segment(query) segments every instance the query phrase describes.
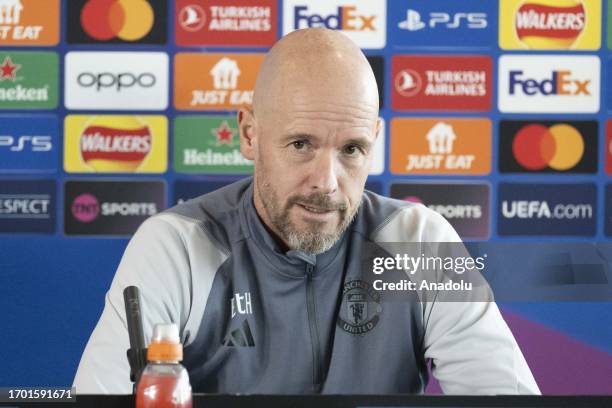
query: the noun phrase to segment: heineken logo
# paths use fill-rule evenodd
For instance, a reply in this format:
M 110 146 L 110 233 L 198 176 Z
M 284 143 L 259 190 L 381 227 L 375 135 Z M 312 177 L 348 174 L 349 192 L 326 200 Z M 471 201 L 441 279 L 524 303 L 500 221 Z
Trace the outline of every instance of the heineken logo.
M 236 121 L 233 116 L 178 116 L 175 121 L 174 156 L 175 171 L 189 173 L 241 174 L 252 173 L 252 162 L 244 158 L 239 149 L 239 133 Z
M 2 52 L 0 56 L 0 109 L 52 109 L 56 107 L 58 102 L 58 55 L 51 52 Z

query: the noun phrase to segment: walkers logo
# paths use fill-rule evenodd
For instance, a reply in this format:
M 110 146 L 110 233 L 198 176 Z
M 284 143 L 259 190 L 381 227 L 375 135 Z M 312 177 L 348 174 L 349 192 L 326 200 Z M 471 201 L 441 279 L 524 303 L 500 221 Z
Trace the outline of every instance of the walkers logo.
M 254 46 L 258 47 L 267 46 L 272 46 L 276 40 L 277 30 L 277 12 L 278 2 L 274 0 L 177 0 L 175 8 L 176 41 L 178 45 L 187 46 Z
M 50 52 L 0 52 L 0 109 L 53 109 L 57 107 L 58 101 L 58 77 L 59 63 L 57 54 Z
M 340 30 L 355 42 L 360 48 L 384 48 L 386 43 L 386 2 L 380 1 L 356 0 L 316 0 L 312 1 L 296 0 L 283 0 L 283 35 L 298 29 L 317 27 Z
M 166 109 L 168 102 L 168 57 L 166 53 L 158 52 L 70 52 L 66 55 L 65 86 L 65 104 L 68 109 L 79 109 L 94 110 L 98 109 L 121 110 L 161 110 Z
M 392 107 L 396 110 L 439 110 L 476 111 L 487 111 L 491 109 L 492 60 L 488 57 L 482 56 L 411 56 L 403 55 L 393 57 L 392 64 L 392 77 L 394 82 L 392 97 Z
M 597 148 L 598 142 L 598 123 L 594 121 L 566 121 L 562 122 L 546 121 L 509 121 L 501 120 L 500 125 L 499 162 L 500 173 L 596 173 L 598 160 Z
M 600 89 L 600 59 L 595 56 L 564 56 L 558 55 L 548 56 L 503 55 L 499 61 L 499 108 L 501 112 L 550 113 L 595 113 L 599 111 Z
M 595 183 L 551 184 L 500 183 L 498 193 L 498 235 L 574 235 L 593 236 L 596 232 L 596 209 L 597 189 Z
M 165 184 L 160 181 L 91 181 L 69 181 L 65 182 L 64 201 L 64 209 L 65 231 L 66 235 L 132 235 L 145 219 L 165 209 Z
M 433 183 L 429 184 L 423 183 L 396 183 L 391 185 L 391 197 L 407 201 L 421 203 L 444 216 L 462 238 L 477 239 L 485 239 L 489 236 L 490 214 L 490 188 L 488 184 L 451 184 Z
M 176 54 L 175 59 L 175 108 L 186 110 L 236 110 L 245 105 L 252 103 L 253 90 L 257 74 L 265 54 Z
M 182 203 L 186 201 L 214 191 L 230 184 L 238 180 L 239 179 L 229 179 L 225 181 L 192 181 L 180 180 L 175 182 L 173 200 L 174 205 Z
M 77 44 L 108 43 L 166 44 L 167 27 L 167 0 L 70 0 L 67 4 L 67 42 Z
M 252 162 L 244 158 L 239 149 L 239 133 L 235 116 L 178 116 L 174 123 L 174 167 L 177 172 L 186 173 L 240 174 L 250 174 L 253 170 Z
M 55 172 L 58 166 L 59 150 L 59 123 L 56 115 L 0 115 L 0 121 L 2 128 L 0 132 L 0 172 L 17 172 L 21 173 L 32 172 Z
M 165 116 L 124 116 L 106 115 L 92 116 L 70 115 L 65 118 L 64 163 L 65 171 L 71 173 L 97 172 L 104 173 L 164 173 L 167 168 L 167 153 L 168 149 L 167 120 Z
M 39 0 L 0 0 L 0 46 L 48 46 L 57 45 L 59 41 L 60 7 L 60 0 L 45 0 L 44 4 Z
M 397 118 L 392 120 L 391 128 L 390 169 L 394 174 L 489 174 L 491 165 L 491 122 L 487 119 L 453 119 L 445 118 L 427 119 Z
M 545 50 L 568 49 L 595 50 L 600 49 L 601 39 L 601 19 L 602 5 L 600 0 L 500 0 L 500 23 L 499 40 L 501 49 L 528 49 Z
M 494 17 L 496 13 L 495 2 L 478 0 L 466 0 L 459 2 L 455 0 L 438 0 L 434 2 L 425 0 L 414 0 L 409 2 L 409 8 L 406 2 L 389 2 L 389 15 L 392 20 L 389 24 L 390 32 L 390 39 L 396 47 L 404 48 L 430 46 L 467 47 L 489 47 L 493 46 L 491 38 L 496 35 L 495 31 Z
M 38 180 L 34 181 L 24 180 L 14 180 L 10 181 L 0 181 L 0 233 L 42 233 L 51 234 L 55 232 L 56 206 L 56 185 L 54 180 Z

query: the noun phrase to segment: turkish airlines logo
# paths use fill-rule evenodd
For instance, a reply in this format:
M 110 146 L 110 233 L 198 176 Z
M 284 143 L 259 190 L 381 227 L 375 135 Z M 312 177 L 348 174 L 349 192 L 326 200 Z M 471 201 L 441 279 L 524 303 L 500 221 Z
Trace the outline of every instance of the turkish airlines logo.
M 394 80 L 394 91 L 392 95 L 392 104 L 394 109 L 399 110 L 464 110 L 485 111 L 490 109 L 491 89 L 492 80 L 491 75 L 492 63 L 490 58 L 478 56 L 469 57 L 445 56 L 408 56 L 400 55 L 394 57 L 392 61 L 392 73 Z
M 176 41 L 178 45 L 189 46 L 223 45 L 234 46 L 271 46 L 276 41 L 278 4 L 277 0 L 177 0 L 175 5 L 176 21 Z
M 180 27 L 187 31 L 191 32 L 195 32 L 199 30 L 205 26 L 206 20 L 206 15 L 204 9 L 200 6 L 196 4 L 189 4 L 181 9 L 178 16 L 179 20 Z
M 69 52 L 66 57 L 65 84 L 65 102 L 67 108 L 71 109 L 160 110 L 167 108 L 168 94 L 168 57 L 166 53 L 148 52 Z
M 67 39 L 69 43 L 129 43 L 162 44 L 166 42 L 167 18 L 167 0 L 71 0 L 67 4 Z
M 594 113 L 599 111 L 600 85 L 600 59 L 595 56 L 541 56 L 505 55 L 500 58 L 499 65 L 499 109 L 504 112 L 568 113 L 572 112 L 581 113 Z
M 175 58 L 175 104 L 177 108 L 195 110 L 236 109 L 243 105 L 252 103 L 253 90 L 257 73 L 264 56 L 263 54 L 178 54 Z M 202 75 L 203 71 L 207 75 Z
M 397 118 L 392 121 L 391 131 L 390 168 L 393 173 L 400 174 L 486 174 L 490 172 L 491 152 L 491 122 L 486 119 L 461 119 L 449 118 L 433 119 Z

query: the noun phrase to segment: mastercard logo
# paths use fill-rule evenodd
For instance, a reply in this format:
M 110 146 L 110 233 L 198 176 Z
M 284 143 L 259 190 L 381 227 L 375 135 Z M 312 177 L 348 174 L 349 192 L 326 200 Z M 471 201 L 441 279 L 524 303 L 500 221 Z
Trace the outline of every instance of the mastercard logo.
M 91 0 L 86 3 L 81 12 L 80 20 L 84 31 L 91 37 L 100 41 L 107 41 L 117 38 L 126 41 L 136 41 L 141 39 L 147 35 L 152 29 L 154 22 L 154 10 L 147 0 Z
M 529 48 L 540 49 L 569 49 L 585 29 L 586 21 L 586 14 L 584 5 L 580 1 L 572 0 L 540 0 L 538 1 L 525 1 L 518 9 L 515 16 L 515 28 L 518 39 Z
M 558 124 L 548 127 L 537 124 L 533 124 L 524 127 L 518 131 L 513 141 L 512 148 L 514 156 L 520 165 L 529 170 L 541 170 L 547 167 L 559 171 L 565 171 L 570 169 L 577 165 L 583 156 L 585 148 L 583 137 L 578 130 L 567 124 Z
M 152 145 L 152 131 L 147 125 L 132 117 L 127 116 L 120 118 L 97 117 L 87 125 L 80 135 L 80 151 L 83 162 L 94 170 L 99 172 L 112 171 L 132 172 L 137 170 L 151 151 Z

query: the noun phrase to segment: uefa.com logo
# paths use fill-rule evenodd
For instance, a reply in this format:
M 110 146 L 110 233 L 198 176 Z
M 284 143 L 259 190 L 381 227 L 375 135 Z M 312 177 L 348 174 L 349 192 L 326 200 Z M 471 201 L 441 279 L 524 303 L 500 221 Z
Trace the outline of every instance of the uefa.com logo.
M 309 28 L 326 28 L 341 31 L 354 41 L 361 48 L 381 49 L 386 46 L 386 1 L 354 0 L 349 1 L 337 0 L 283 0 L 283 35 L 298 29 Z
M 164 110 L 168 104 L 168 54 L 161 52 L 70 52 L 66 55 L 65 88 L 65 104 L 67 109 L 81 109 L 92 110 L 101 109 L 124 110 Z
M 501 182 L 498 187 L 498 235 L 526 236 L 535 235 L 563 236 L 567 235 L 580 236 L 593 236 L 596 232 L 597 208 L 597 186 L 593 183 L 560 183 L 538 184 Z

